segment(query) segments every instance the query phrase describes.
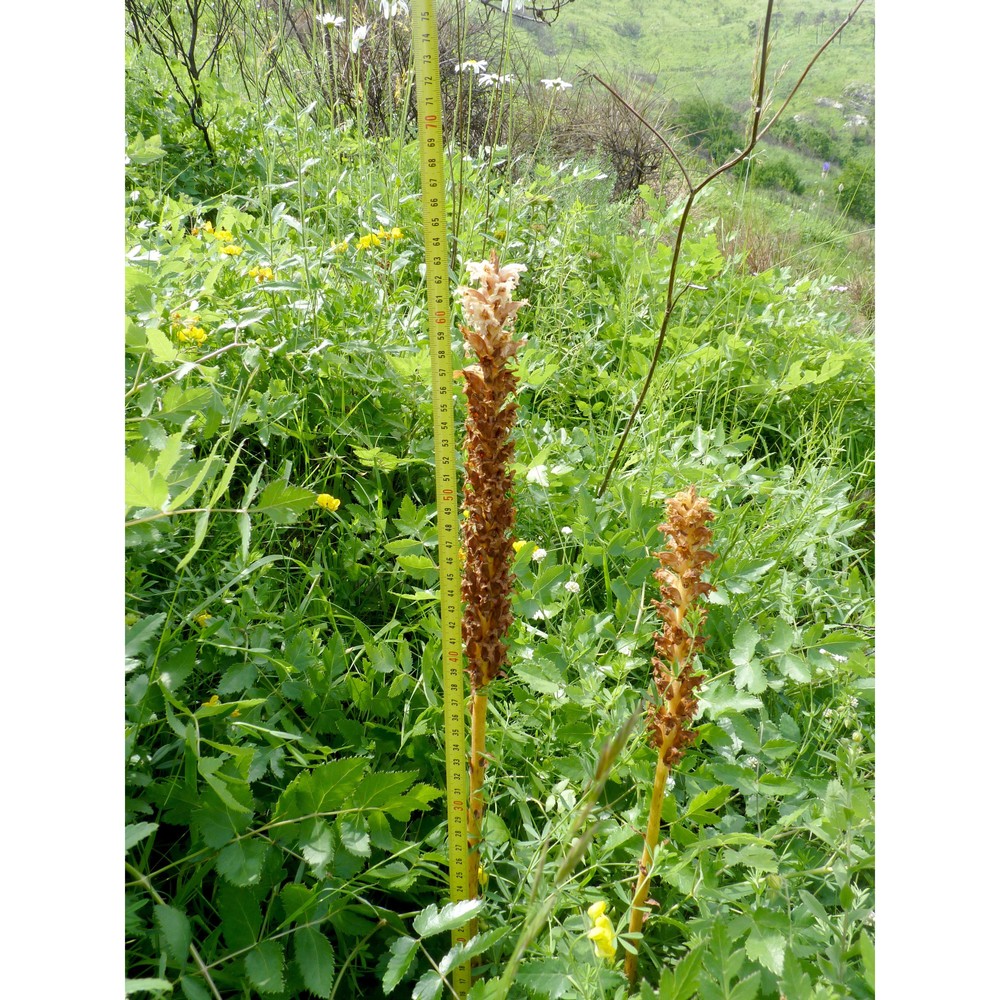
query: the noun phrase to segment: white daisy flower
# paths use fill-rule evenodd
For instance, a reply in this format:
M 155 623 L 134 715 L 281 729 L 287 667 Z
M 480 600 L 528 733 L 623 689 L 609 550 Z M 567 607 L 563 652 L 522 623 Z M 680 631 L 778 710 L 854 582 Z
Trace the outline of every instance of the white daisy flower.
M 572 88 L 572 83 L 565 81 L 560 78 L 556 78 L 552 79 L 543 79 L 539 82 L 547 89 L 553 89 L 564 90 Z
M 365 40 L 369 31 L 369 26 L 365 25 L 360 25 L 354 29 L 350 46 L 351 54 L 356 54 L 364 40 Z
M 455 74 L 471 69 L 476 76 L 487 69 L 488 62 L 485 60 L 474 60 L 470 59 L 456 65 L 454 69 Z
M 342 16 L 326 13 L 317 15 L 318 22 L 321 26 L 339 28 L 345 23 L 346 19 Z
M 381 12 L 384 19 L 389 20 L 394 17 L 400 12 L 405 16 L 409 16 L 409 8 L 405 0 L 381 0 Z

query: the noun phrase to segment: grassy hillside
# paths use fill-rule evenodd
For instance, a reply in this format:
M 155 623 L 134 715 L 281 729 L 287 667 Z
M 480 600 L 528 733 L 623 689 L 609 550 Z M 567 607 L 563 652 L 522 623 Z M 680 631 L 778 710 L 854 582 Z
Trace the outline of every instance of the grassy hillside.
M 579 69 L 612 75 L 633 71 L 654 84 L 661 93 L 676 100 L 699 96 L 740 106 L 749 103 L 756 34 L 753 26 L 760 26 L 767 5 L 759 0 L 660 0 L 652 4 L 639 0 L 575 0 L 564 5 L 553 24 L 545 26 L 516 20 L 519 36 L 530 39 L 543 58 L 540 63 L 546 75 L 570 77 Z M 843 124 L 835 109 L 816 106 L 818 97 L 842 102 L 845 87 L 860 83 L 874 91 L 874 2 L 868 0 L 823 60 L 814 67 L 804 91 L 793 100 L 791 112 L 814 115 L 825 124 Z M 774 89 L 777 99 L 785 97 L 818 45 L 854 6 L 822 0 L 788 0 L 776 4 L 771 65 L 776 71 L 786 66 Z

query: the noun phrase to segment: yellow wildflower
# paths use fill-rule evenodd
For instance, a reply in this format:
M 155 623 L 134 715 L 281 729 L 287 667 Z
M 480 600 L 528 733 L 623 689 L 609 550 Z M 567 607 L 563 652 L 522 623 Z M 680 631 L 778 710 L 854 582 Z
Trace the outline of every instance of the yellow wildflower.
M 323 493 L 318 495 L 316 499 L 316 504 L 326 511 L 334 512 L 340 507 L 341 503 L 340 499 L 334 497 L 328 494 Z
M 203 703 L 201 707 L 214 707 L 220 704 L 220 700 L 218 694 L 213 694 L 207 702 Z
M 230 241 L 233 239 L 233 235 L 230 231 L 223 229 L 218 229 L 213 234 L 215 239 L 222 241 Z
M 617 948 L 615 931 L 610 919 L 605 915 L 606 905 L 605 901 L 600 900 L 589 907 L 587 912 L 593 925 L 587 936 L 593 943 L 596 957 L 610 961 L 614 960 Z
M 237 708 L 231 713 L 231 717 L 237 717 L 241 714 L 239 709 Z
M 211 235 L 214 231 L 213 224 L 209 221 L 200 221 L 192 228 L 192 236 L 197 236 L 201 231 Z
M 494 236 L 499 239 L 504 239 L 507 234 L 506 228 L 499 228 L 494 231 Z
M 481 865 L 478 868 L 478 881 L 481 888 L 484 889 L 488 886 L 489 877 Z
M 221 253 L 231 256 L 237 256 L 243 253 L 243 248 L 236 245 L 228 245 L 221 248 Z
M 381 245 L 381 240 L 378 234 L 374 233 L 370 233 L 359 238 L 358 243 L 359 249 L 367 250 L 369 247 L 373 246 L 377 247 Z
M 399 240 L 405 238 L 402 230 L 398 227 L 393 227 L 389 233 L 388 238 L 392 240 Z
M 527 543 L 525 540 L 513 540 L 512 547 L 515 553 L 519 553 L 521 550 Z
M 205 610 L 194 617 L 194 621 L 202 628 L 206 627 L 211 619 L 211 615 Z
M 248 276 L 254 278 L 257 283 L 273 280 L 274 276 L 273 270 L 269 267 L 253 267 L 248 272 Z
M 183 343 L 193 343 L 200 346 L 207 338 L 206 332 L 200 327 L 193 326 L 182 330 L 177 333 L 178 340 Z
M 331 241 L 331 245 L 335 253 L 344 253 L 347 251 L 350 239 L 339 242 Z

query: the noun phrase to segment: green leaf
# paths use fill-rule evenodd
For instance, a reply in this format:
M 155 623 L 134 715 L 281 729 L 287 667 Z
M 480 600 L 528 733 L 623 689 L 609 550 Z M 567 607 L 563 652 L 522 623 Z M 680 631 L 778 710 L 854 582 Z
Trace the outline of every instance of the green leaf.
M 192 544 L 185 555 L 178 563 L 174 572 L 179 572 L 187 566 L 200 548 L 206 536 L 211 511 L 205 510 L 198 514 L 195 523 L 195 531 Z
M 227 845 L 219 854 L 216 863 L 216 871 L 231 884 L 235 886 L 248 886 L 257 883 L 260 879 L 268 845 L 261 840 L 237 840 Z
M 452 969 L 487 951 L 510 933 L 508 927 L 498 927 L 490 931 L 473 936 L 471 940 L 454 945 L 439 963 L 439 970 L 444 975 L 448 974 Z
M 382 982 L 384 992 L 388 994 L 396 987 L 406 974 L 418 949 L 419 944 L 418 940 L 408 936 L 404 936 L 396 939 L 390 947 L 390 958 Z
M 859 937 L 858 944 L 858 950 L 862 959 L 864 980 L 871 990 L 875 991 L 875 949 L 872 939 L 866 931 L 862 930 Z
M 444 981 L 438 972 L 432 969 L 426 972 L 417 982 L 411 995 L 412 1000 L 438 1000 L 442 993 Z
M 352 795 L 369 763 L 364 757 L 353 757 L 334 760 L 298 775 L 286 788 L 280 797 L 275 809 L 275 819 L 295 819 L 338 811 L 350 803 Z
M 142 978 L 138 979 L 125 979 L 125 992 L 126 996 L 130 996 L 136 993 L 143 992 L 156 992 L 163 991 L 170 992 L 172 989 L 172 984 L 167 980 L 156 978 Z
M 245 968 L 250 982 L 262 993 L 278 993 L 284 991 L 284 958 L 281 946 L 278 942 L 268 940 L 260 943 L 245 956 Z
M 778 863 L 773 850 L 760 844 L 751 844 L 741 848 L 737 851 L 728 848 L 724 853 L 724 859 L 728 865 L 742 865 L 748 868 L 767 873 L 778 872 Z
M 677 965 L 672 971 L 665 968 L 661 977 L 659 988 L 659 1000 L 686 1000 L 693 995 L 698 986 L 698 978 L 701 967 L 700 954 L 700 949 L 696 948 L 688 953 Z
M 720 785 L 698 794 L 687 805 L 683 818 L 684 822 L 704 824 L 718 822 L 719 818 L 713 811 L 728 801 L 733 791 L 732 786 Z
M 212 493 L 208 506 L 213 508 L 226 492 L 232 479 L 244 442 L 241 442 L 227 464 L 222 476 Z
M 786 941 L 786 935 L 779 930 L 768 928 L 762 928 L 755 924 L 750 933 L 745 943 L 745 949 L 748 958 L 759 963 L 770 971 L 780 976 L 783 972 Z
M 349 852 L 359 857 L 369 857 L 371 853 L 371 848 L 367 821 L 363 815 L 356 813 L 345 813 L 338 817 L 336 823 L 337 831 L 344 846 Z
M 507 993 L 503 987 L 503 983 L 501 977 L 494 977 L 488 980 L 483 979 L 476 982 L 472 989 L 468 994 L 467 1000 L 505 1000 Z
M 807 660 L 796 654 L 786 653 L 777 658 L 777 668 L 783 675 L 794 681 L 801 683 L 808 683 L 812 677 L 811 668 Z
M 573 983 L 567 972 L 567 965 L 565 961 L 551 958 L 525 962 L 518 971 L 516 981 L 524 985 L 545 997 L 560 998 L 573 988 Z
M 734 666 L 738 667 L 750 663 L 757 645 L 760 640 L 760 635 L 749 622 L 743 622 L 739 627 L 733 638 L 733 645 L 729 654 L 730 659 Z
M 758 971 L 737 983 L 728 994 L 729 1000 L 754 1000 L 758 996 L 761 973 Z
M 737 666 L 734 675 L 735 686 L 739 689 L 746 689 L 752 694 L 758 694 L 767 689 L 767 682 L 763 666 L 759 660 L 753 658 L 746 663 Z
M 182 992 L 186 1000 L 212 1000 L 211 996 L 202 979 L 186 975 L 181 977 L 180 982 Z
M 315 504 L 316 496 L 314 492 L 278 480 L 272 482 L 265 487 L 253 509 L 255 511 L 266 515 L 276 524 L 292 524 L 300 514 Z
M 189 920 L 185 913 L 180 910 L 165 904 L 157 904 L 154 908 L 154 916 L 163 939 L 168 955 L 179 965 L 183 967 L 187 960 L 189 947 L 192 939 L 192 933 Z
M 159 827 L 159 823 L 153 823 L 145 822 L 136 824 L 127 824 L 125 828 L 125 849 L 128 850 L 156 831 Z
M 700 693 L 699 700 L 712 719 L 729 712 L 739 712 L 762 707 L 763 702 L 757 697 L 747 693 L 740 693 L 724 681 L 718 679 L 706 685 Z
M 164 332 L 156 327 L 149 327 L 145 330 L 147 346 L 156 361 L 160 363 L 169 363 L 178 359 L 179 351 Z
M 128 508 L 150 508 L 156 510 L 162 510 L 166 504 L 169 494 L 169 486 L 162 476 L 152 472 L 146 466 L 125 458 L 125 500 Z
M 522 662 L 514 666 L 513 671 L 522 682 L 533 691 L 545 695 L 552 695 L 565 690 L 566 680 L 554 664 L 543 659 Z
M 220 441 L 216 441 L 210 453 L 199 465 L 198 470 L 191 483 L 172 500 L 168 510 L 178 510 L 199 489 L 209 472 L 216 465 L 216 452 L 220 445 Z
M 295 961 L 302 975 L 304 984 L 316 996 L 327 997 L 331 994 L 334 968 L 334 952 L 330 940 L 315 927 L 301 927 L 294 932 L 293 941 Z
M 256 943 L 262 924 L 261 904 L 252 889 L 236 888 L 220 882 L 216 894 L 216 908 L 221 922 L 223 935 L 228 949 L 232 951 L 248 947 Z
M 813 993 L 813 988 L 811 978 L 803 969 L 789 944 L 786 950 L 782 977 L 779 984 L 782 992 L 788 1000 L 811 1000 Z
M 477 899 L 449 903 L 439 909 L 436 904 L 431 904 L 423 910 L 414 918 L 413 925 L 415 931 L 422 938 L 462 927 L 478 914 L 484 905 L 483 900 Z
M 162 612 L 139 620 L 125 631 L 125 657 L 135 656 L 158 631 L 166 619 L 166 614 Z

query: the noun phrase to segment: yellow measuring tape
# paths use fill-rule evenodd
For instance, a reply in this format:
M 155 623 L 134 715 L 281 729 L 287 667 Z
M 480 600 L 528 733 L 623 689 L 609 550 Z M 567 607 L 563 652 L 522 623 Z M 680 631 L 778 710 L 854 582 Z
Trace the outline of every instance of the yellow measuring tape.
M 441 605 L 446 781 L 450 896 L 452 903 L 470 898 L 467 856 L 467 791 L 464 676 L 462 671 L 461 602 L 461 574 L 459 556 L 458 514 L 451 336 L 443 137 L 437 28 L 433 0 L 412 0 L 412 38 L 416 80 L 431 371 Z M 453 989 L 463 998 L 471 988 L 471 967 L 468 962 L 453 969 Z M 469 940 L 468 926 L 452 931 L 452 945 Z

